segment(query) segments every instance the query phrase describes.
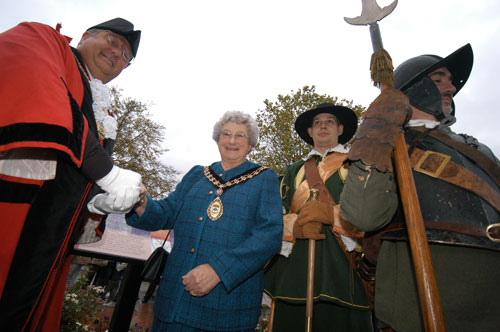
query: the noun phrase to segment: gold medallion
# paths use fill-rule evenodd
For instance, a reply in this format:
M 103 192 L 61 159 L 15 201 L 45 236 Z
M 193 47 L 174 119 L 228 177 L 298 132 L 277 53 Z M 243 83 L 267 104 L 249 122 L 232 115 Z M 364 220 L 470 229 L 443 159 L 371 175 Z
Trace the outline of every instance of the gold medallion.
M 216 197 L 211 203 L 208 208 L 207 210 L 207 214 L 210 219 L 214 221 L 219 219 L 222 216 L 223 212 L 223 207 L 222 202 L 219 197 Z
M 225 182 L 221 179 L 213 172 L 209 166 L 204 166 L 204 175 L 213 185 L 217 187 L 216 192 L 217 197 L 212 201 L 207 209 L 207 214 L 210 219 L 214 221 L 219 219 L 223 213 L 223 206 L 220 197 L 224 192 L 225 189 L 237 185 L 246 181 L 252 178 L 268 168 L 263 166 L 256 168 L 252 171 L 250 170 L 236 178 L 233 178 L 232 180 Z

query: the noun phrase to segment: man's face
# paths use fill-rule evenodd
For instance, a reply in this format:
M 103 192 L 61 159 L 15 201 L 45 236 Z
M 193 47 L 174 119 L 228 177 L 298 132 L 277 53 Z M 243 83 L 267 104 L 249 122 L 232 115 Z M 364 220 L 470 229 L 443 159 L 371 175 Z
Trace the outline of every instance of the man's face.
M 320 113 L 314 117 L 312 123 L 312 127 L 308 128 L 308 133 L 313 140 L 315 149 L 327 149 L 332 148 L 338 145 L 338 138 L 343 132 L 343 125 L 339 125 L 336 117 L 331 114 L 327 113 Z
M 445 115 L 450 115 L 452 111 L 452 106 L 453 96 L 456 91 L 455 87 L 452 83 L 452 76 L 448 69 L 444 67 L 435 70 L 428 75 L 434 82 L 438 88 L 440 92 L 442 99 L 442 110 Z
M 119 75 L 123 69 L 127 66 L 132 54 L 130 46 L 127 40 L 122 36 L 106 30 L 98 32 L 94 35 L 88 32 L 84 33 L 80 42 L 77 48 L 82 57 L 84 63 L 90 71 L 92 76 L 100 80 L 104 83 L 107 83 Z

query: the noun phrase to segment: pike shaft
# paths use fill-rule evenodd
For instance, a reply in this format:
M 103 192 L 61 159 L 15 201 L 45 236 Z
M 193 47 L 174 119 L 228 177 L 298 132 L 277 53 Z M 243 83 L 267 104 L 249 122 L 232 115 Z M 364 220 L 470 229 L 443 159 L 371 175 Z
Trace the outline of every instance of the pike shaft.
M 373 51 L 374 52 L 378 51 L 378 50 L 383 48 L 383 45 L 380 31 L 379 26 L 377 22 L 376 22 L 369 25 L 370 34 L 372 43 Z

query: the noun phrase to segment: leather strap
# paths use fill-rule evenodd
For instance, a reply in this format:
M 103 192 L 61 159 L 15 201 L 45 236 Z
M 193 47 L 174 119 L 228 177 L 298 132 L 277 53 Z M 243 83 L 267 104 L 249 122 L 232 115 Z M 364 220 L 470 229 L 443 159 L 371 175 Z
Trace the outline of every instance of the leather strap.
M 324 202 L 334 205 L 336 204 L 327 189 L 322 179 L 321 178 L 316 165 L 315 158 L 311 157 L 306 161 L 304 165 L 306 177 L 308 184 L 310 189 L 319 189 L 318 200 Z
M 334 207 L 336 204 L 325 185 L 324 181 L 321 178 L 314 157 L 310 157 L 304 164 L 306 179 L 310 189 L 319 189 L 318 200 L 324 202 L 331 204 L 335 215 L 335 209 Z M 354 226 L 350 223 L 340 214 L 334 218 L 334 223 L 332 229 L 335 232 L 346 235 L 352 238 L 361 238 L 364 236 L 364 232 L 361 231 Z
M 308 181 L 304 181 L 305 173 L 305 165 L 303 165 L 298 172 L 295 177 L 294 185 L 296 189 L 293 195 L 292 202 L 290 208 L 292 213 L 297 213 L 310 196 L 310 190 Z M 337 152 L 330 154 L 323 158 L 321 162 L 316 165 L 321 179 L 325 181 L 338 171 L 340 176 L 342 167 L 347 155 L 348 154 Z
M 452 231 L 454 232 L 472 236 L 485 238 L 489 238 L 486 233 L 486 228 L 481 227 L 477 226 L 467 225 L 449 222 L 437 221 L 424 221 L 424 225 L 426 229 L 441 230 Z M 390 225 L 381 232 L 384 233 L 397 230 L 407 229 L 403 223 L 395 223 Z M 500 238 L 500 227 L 496 228 L 494 232 L 492 232 L 492 236 Z
M 410 161 L 412 168 L 416 171 L 442 180 L 474 193 L 483 199 L 500 213 L 500 194 L 485 181 L 480 177 L 464 167 L 459 165 L 451 160 L 449 156 L 429 150 L 425 151 L 416 147 L 410 157 Z
M 484 154 L 478 150 L 466 144 L 455 140 L 444 133 L 437 130 L 432 130 L 426 134 L 449 146 L 457 150 L 467 157 L 472 160 L 490 176 L 494 180 L 496 184 L 500 187 L 500 167 L 493 161 Z M 410 129 L 421 132 L 425 131 L 425 128 L 421 127 L 414 127 Z

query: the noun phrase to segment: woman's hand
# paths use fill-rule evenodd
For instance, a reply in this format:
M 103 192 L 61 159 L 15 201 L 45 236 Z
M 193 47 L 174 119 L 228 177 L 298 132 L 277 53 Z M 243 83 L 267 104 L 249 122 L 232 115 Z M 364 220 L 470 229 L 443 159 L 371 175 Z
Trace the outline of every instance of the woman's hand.
M 199 297 L 203 296 L 207 294 L 220 282 L 220 278 L 212 267 L 208 264 L 204 264 L 198 266 L 190 271 L 182 277 L 182 281 L 185 286 L 186 291 L 190 292 L 191 295 Z
M 139 201 L 134 207 L 134 211 L 140 218 L 145 211 L 147 204 L 148 200 L 147 195 L 147 190 L 145 186 L 141 182 L 141 187 L 139 197 Z

